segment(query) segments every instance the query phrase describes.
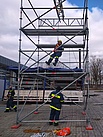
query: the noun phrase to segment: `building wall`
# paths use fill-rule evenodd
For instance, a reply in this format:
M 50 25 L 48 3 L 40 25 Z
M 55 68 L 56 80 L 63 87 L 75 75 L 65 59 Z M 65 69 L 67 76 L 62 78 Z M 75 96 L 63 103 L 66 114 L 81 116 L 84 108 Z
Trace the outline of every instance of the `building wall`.
M 4 90 L 4 80 L 2 79 L 0 79 L 0 101 L 2 99 Z

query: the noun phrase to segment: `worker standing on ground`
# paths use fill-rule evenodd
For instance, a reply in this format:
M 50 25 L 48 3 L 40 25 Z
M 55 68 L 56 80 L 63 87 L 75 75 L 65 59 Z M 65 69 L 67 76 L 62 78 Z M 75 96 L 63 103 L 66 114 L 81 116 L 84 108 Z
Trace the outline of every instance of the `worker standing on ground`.
M 53 51 L 54 52 L 50 57 L 48 61 L 45 62 L 47 63 L 45 64 L 50 65 L 51 61 L 52 63 L 53 58 L 55 58 L 55 62 L 53 64 L 55 67 L 58 61 L 60 56 L 61 56 L 64 49 L 64 45 L 63 47 L 62 42 L 61 40 L 58 40 L 58 42 L 55 47 Z
M 7 96 L 7 100 L 5 113 L 6 112 L 8 112 L 13 109 L 14 111 L 15 109 L 15 113 L 17 111 L 17 107 L 14 103 L 13 99 L 14 99 L 15 92 L 13 88 L 12 90 L 12 86 L 10 86 L 9 89 Z
M 49 121 L 50 119 L 49 125 L 55 124 L 54 125 L 54 126 L 58 126 L 58 122 L 59 118 L 62 105 L 62 102 L 64 102 L 64 98 L 62 93 L 59 93 L 61 89 L 61 87 L 59 86 L 57 86 L 56 90 L 51 92 L 49 97 L 51 98 L 50 108 L 51 108 L 50 116 Z

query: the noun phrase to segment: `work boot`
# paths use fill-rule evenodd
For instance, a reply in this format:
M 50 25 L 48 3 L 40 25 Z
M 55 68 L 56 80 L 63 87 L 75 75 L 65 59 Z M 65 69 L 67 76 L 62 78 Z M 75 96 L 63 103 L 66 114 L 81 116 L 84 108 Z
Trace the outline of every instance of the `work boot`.
M 54 66 L 56 66 L 56 63 L 53 63 Z
M 9 110 L 7 109 L 3 112 L 9 112 Z
M 15 108 L 14 111 L 17 112 L 17 108 Z
M 16 104 L 13 108 L 16 113 L 17 111 L 17 107 Z
M 49 125 L 53 125 L 53 122 L 49 122 Z
M 54 122 L 54 126 L 58 126 L 58 123 Z
M 17 112 L 17 107 L 16 108 L 15 106 L 14 111 Z
M 49 65 L 51 64 L 46 61 L 45 63 L 48 65 Z

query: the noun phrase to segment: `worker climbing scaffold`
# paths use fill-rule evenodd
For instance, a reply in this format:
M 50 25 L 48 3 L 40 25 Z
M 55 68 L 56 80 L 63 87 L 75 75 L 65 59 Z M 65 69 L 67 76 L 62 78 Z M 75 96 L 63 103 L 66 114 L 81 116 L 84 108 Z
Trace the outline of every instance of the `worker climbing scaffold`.
M 48 61 L 46 61 L 46 64 L 49 65 L 50 65 L 50 64 L 55 57 L 55 62 L 53 64 L 55 67 L 58 62 L 60 56 L 61 58 L 62 53 L 64 49 L 64 45 L 63 47 L 62 42 L 61 40 L 58 40 L 58 42 L 55 46 L 53 52 L 54 52 L 50 57 Z

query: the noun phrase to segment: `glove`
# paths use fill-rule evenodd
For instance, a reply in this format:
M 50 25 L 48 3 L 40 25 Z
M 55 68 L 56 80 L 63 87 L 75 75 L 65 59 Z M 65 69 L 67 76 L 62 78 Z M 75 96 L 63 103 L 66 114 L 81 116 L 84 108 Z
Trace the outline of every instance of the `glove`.
M 56 49 L 54 49 L 53 52 L 56 52 Z

